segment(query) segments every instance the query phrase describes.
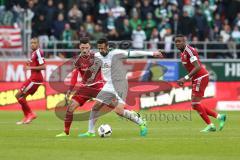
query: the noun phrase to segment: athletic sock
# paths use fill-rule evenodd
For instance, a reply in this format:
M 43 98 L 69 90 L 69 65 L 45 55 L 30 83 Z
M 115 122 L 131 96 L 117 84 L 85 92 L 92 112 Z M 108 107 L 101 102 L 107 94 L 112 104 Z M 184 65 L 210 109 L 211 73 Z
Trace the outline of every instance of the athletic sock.
M 221 115 L 219 114 L 217 114 L 217 119 L 221 119 Z
M 204 107 L 205 110 L 208 115 L 213 117 L 216 118 L 217 118 L 218 114 L 218 113 L 213 110 L 209 109 L 208 107 Z
M 88 130 L 89 133 L 95 133 L 95 125 L 97 120 L 98 112 L 99 111 L 91 110 L 89 119 Z
M 64 130 L 66 134 L 69 134 L 71 125 L 72 124 L 73 116 L 73 112 L 71 112 L 68 110 L 67 109 L 66 115 L 64 121 L 64 127 L 65 129 Z
M 28 104 L 25 98 L 21 97 L 22 98 L 18 98 L 18 101 L 22 108 L 22 110 L 24 114 L 25 117 L 29 116 L 27 115 L 33 112 L 32 111 L 28 105 Z
M 142 125 L 143 123 L 143 122 L 142 118 L 137 115 L 134 113 L 130 111 L 125 109 L 123 113 L 123 117 L 124 117 L 139 125 Z
M 205 122 L 206 123 L 209 125 L 210 123 L 211 125 L 211 121 L 208 116 L 204 107 L 201 106 L 201 104 L 194 104 L 193 107 L 194 110 L 196 110 Z

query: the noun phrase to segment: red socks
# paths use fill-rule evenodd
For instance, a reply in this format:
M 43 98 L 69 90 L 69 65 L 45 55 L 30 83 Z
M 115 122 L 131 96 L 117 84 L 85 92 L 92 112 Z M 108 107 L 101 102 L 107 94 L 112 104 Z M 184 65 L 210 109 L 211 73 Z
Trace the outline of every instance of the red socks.
M 204 107 L 206 112 L 209 116 L 211 116 L 215 118 L 217 118 L 218 113 L 213 110 L 210 109 L 206 107 Z
M 19 103 L 22 107 L 22 111 L 23 111 L 25 117 L 27 117 L 28 114 L 32 113 L 32 111 L 28 105 L 26 99 L 22 97 L 17 99 Z
M 193 109 L 197 111 L 202 118 L 207 124 L 211 124 L 211 120 L 210 120 L 206 111 L 204 107 L 201 106 L 201 104 L 193 104 Z
M 66 116 L 64 120 L 64 125 L 65 129 L 64 130 L 66 134 L 69 134 L 70 129 L 73 118 L 73 112 L 70 112 L 67 108 L 66 115 Z

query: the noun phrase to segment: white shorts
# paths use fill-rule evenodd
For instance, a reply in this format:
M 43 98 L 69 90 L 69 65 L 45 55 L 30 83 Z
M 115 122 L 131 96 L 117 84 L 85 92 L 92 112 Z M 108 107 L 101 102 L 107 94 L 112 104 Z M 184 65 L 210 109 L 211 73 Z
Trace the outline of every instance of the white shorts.
M 96 100 L 97 100 L 105 104 L 110 105 L 116 106 L 118 103 L 125 104 L 126 96 L 127 96 L 128 86 L 128 82 L 126 81 L 115 81 L 114 83 L 108 82 L 104 85 L 102 89 L 98 94 L 96 98 Z

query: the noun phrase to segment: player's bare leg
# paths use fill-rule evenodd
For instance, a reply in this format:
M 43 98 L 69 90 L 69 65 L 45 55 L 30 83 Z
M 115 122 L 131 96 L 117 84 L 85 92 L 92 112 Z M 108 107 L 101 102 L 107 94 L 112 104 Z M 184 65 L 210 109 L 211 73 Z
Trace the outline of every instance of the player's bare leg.
M 71 124 L 72 124 L 73 117 L 73 113 L 77 108 L 79 105 L 79 103 L 73 99 L 72 99 L 67 107 L 66 114 L 64 120 L 64 132 L 61 133 L 56 135 L 56 137 L 64 137 L 69 136 Z
M 32 112 L 31 108 L 28 105 L 26 99 L 26 95 L 22 92 L 20 91 L 19 90 L 15 96 L 22 108 L 22 110 L 24 114 L 24 118 L 20 121 L 16 123 L 18 125 L 31 123 L 30 122 L 33 120 L 37 118 L 36 114 Z

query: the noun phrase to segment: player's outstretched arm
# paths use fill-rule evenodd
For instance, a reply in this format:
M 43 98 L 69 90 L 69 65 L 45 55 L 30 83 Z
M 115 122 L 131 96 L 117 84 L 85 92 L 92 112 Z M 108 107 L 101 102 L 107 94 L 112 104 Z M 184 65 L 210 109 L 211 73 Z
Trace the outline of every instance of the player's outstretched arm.
M 132 50 L 134 51 L 130 51 L 129 56 L 135 56 L 133 57 L 140 56 L 155 56 L 153 57 L 163 58 L 163 55 L 160 50 L 154 51 L 148 51 L 136 50 Z
M 120 54 L 118 55 L 123 55 L 123 57 L 127 58 L 132 56 L 135 57 L 148 56 L 152 56 L 160 58 L 163 58 L 163 55 L 160 50 L 155 51 L 151 51 L 135 50 L 130 51 L 125 50 L 118 49 L 114 50 L 114 54 L 116 55 Z

